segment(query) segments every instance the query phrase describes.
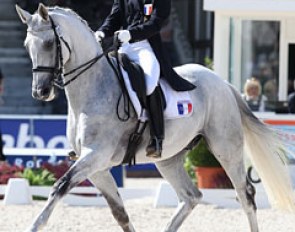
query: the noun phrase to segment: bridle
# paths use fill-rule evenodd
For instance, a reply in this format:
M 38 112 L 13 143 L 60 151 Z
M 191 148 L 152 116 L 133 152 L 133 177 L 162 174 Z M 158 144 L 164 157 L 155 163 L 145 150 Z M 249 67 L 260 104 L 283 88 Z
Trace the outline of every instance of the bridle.
M 50 66 L 38 66 L 32 69 L 32 72 L 35 73 L 42 72 L 54 74 L 53 75 L 52 81 L 54 85 L 61 89 L 65 89 L 63 88 L 68 85 L 76 79 L 83 73 L 92 67 L 96 62 L 102 58 L 105 54 L 103 53 L 99 55 L 66 73 L 62 72 L 64 71 L 64 67 L 62 50 L 61 41 L 64 43 L 70 54 L 72 52 L 70 47 L 68 43 L 63 37 L 60 32 L 58 34 L 59 27 L 55 26 L 54 22 L 50 16 L 49 17 L 51 24 L 51 28 L 49 29 L 52 29 L 54 33 L 56 46 L 55 65 L 54 67 Z M 73 77 L 65 82 L 64 81 L 64 77 L 76 73 Z
M 47 30 L 53 30 L 55 38 L 56 48 L 55 63 L 55 67 L 49 66 L 42 66 L 38 65 L 37 67 L 32 69 L 33 73 L 43 72 L 47 73 L 51 73 L 53 77 L 51 81 L 53 85 L 61 89 L 62 89 L 78 78 L 82 74 L 89 69 L 98 61 L 105 56 L 107 60 L 114 72 L 118 80 L 122 90 L 122 94 L 121 97 L 119 97 L 117 105 L 117 115 L 120 121 L 128 121 L 130 117 L 130 101 L 125 84 L 124 85 L 123 75 L 120 68 L 119 64 L 118 53 L 118 49 L 120 44 L 116 35 L 114 38 L 114 45 L 115 49 L 114 49 L 118 67 L 113 64 L 108 55 L 109 51 L 108 50 L 104 51 L 99 55 L 66 73 L 63 73 L 64 69 L 63 57 L 61 43 L 63 42 L 71 55 L 71 51 L 72 52 L 70 47 L 67 41 L 63 37 L 61 33 L 58 33 L 59 27 L 55 26 L 54 22 L 50 16 L 49 17 L 51 23 L 51 27 Z M 119 104 L 122 96 L 124 100 L 124 112 L 126 116 L 120 116 L 119 111 Z M 64 77 L 76 73 L 74 76 L 65 82 L 64 81 Z

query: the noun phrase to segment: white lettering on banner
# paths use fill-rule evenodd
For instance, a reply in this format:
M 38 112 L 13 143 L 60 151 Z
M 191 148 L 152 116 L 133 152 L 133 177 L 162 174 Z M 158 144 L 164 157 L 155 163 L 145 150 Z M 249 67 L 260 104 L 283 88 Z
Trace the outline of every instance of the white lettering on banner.
M 14 147 L 14 137 L 12 135 L 4 134 L 2 136 L 3 143 L 4 141 L 5 146 L 10 148 Z
M 21 167 L 24 166 L 22 167 L 29 168 L 39 168 L 41 167 L 42 159 L 37 159 L 36 161 L 32 160 L 25 161 L 21 158 L 15 158 L 14 163 L 14 165 Z
M 45 148 L 43 139 L 39 136 L 33 135 L 32 137 L 29 133 L 29 124 L 24 123 L 20 125 L 20 127 L 18 135 L 17 143 L 16 147 L 20 148 L 29 147 L 33 146 L 31 147 L 41 148 Z
M 23 164 L 23 159 L 21 158 L 15 158 L 14 164 L 17 166 L 22 166 Z
M 62 147 L 66 147 L 64 148 L 68 147 L 68 141 L 66 137 L 67 136 L 54 136 L 56 137 L 52 137 L 48 142 L 47 147 L 49 149 L 53 149 L 57 147 L 58 145 L 62 145 Z
M 35 135 L 30 135 L 29 127 L 29 123 L 21 123 L 19 127 L 18 133 L 17 134 L 15 139 L 13 135 L 7 134 L 3 134 L 3 140 L 6 148 L 16 148 L 35 147 L 40 149 L 47 148 L 51 149 L 58 148 L 63 148 L 67 149 L 69 146 L 69 144 L 65 135 L 57 135 L 50 138 L 47 144 L 46 145 L 44 140 L 41 136 Z
M 34 166 L 34 161 L 33 160 L 29 160 L 28 162 L 27 160 L 25 167 L 30 168 L 34 168 L 35 164 Z

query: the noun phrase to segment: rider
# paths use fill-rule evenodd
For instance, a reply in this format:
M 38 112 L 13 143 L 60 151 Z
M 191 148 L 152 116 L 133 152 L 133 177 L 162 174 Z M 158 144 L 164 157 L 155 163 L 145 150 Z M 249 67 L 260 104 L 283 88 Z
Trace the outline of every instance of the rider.
M 171 0 L 114 0 L 111 12 L 103 24 L 95 34 L 97 41 L 100 42 L 103 38 L 113 36 L 116 32 L 119 41 L 122 45 L 119 51 L 128 54 L 129 58 L 140 65 L 144 71 L 147 88 L 147 109 L 149 117 L 150 131 L 151 136 L 149 144 L 146 149 L 148 157 L 160 158 L 162 150 L 162 143 L 164 135 L 163 104 L 161 98 L 161 92 L 158 86 L 160 76 L 166 79 L 173 88 L 178 91 L 182 91 L 194 89 L 194 85 L 179 77 L 173 69 L 168 57 L 165 56 L 160 35 L 160 31 L 162 27 L 169 18 L 171 7 Z

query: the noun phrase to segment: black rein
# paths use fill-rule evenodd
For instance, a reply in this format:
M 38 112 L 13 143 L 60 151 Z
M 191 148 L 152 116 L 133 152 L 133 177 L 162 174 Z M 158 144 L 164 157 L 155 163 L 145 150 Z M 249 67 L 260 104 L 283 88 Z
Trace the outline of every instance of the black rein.
M 130 101 L 129 97 L 128 92 L 124 83 L 123 76 L 119 63 L 118 54 L 118 50 L 121 44 L 118 40 L 117 36 L 114 37 L 114 45 L 113 45 L 115 53 L 115 57 L 117 62 L 118 67 L 115 67 L 111 61 L 108 55 L 109 51 L 107 50 L 101 54 L 79 66 L 66 73 L 63 73 L 63 58 L 61 45 L 61 41 L 63 42 L 71 55 L 71 50 L 69 44 L 65 41 L 63 37 L 57 33 L 57 28 L 54 23 L 50 16 L 51 26 L 55 36 L 56 48 L 55 67 L 45 66 L 38 66 L 32 69 L 33 73 L 40 72 L 44 72 L 53 74 L 53 79 L 52 81 L 55 86 L 61 89 L 68 85 L 75 80 L 82 74 L 89 69 L 98 61 L 104 56 L 106 57 L 108 62 L 116 75 L 122 90 L 122 96 L 118 99 L 117 108 L 117 115 L 120 121 L 128 121 L 130 117 Z M 120 115 L 118 111 L 119 107 L 120 100 L 123 95 L 124 112 L 126 117 Z M 64 77 L 76 73 L 78 73 L 70 79 L 64 82 Z

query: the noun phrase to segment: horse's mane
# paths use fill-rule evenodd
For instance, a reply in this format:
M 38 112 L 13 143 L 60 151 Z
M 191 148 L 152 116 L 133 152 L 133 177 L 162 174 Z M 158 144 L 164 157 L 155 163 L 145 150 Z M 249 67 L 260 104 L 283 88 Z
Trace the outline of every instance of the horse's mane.
M 84 19 L 78 14 L 76 12 L 69 8 L 65 8 L 56 6 L 52 7 L 47 7 L 50 13 L 51 12 L 57 12 L 67 15 L 72 16 L 76 18 L 84 24 L 88 29 L 91 33 L 94 33 L 92 29 L 89 26 L 88 22 Z

